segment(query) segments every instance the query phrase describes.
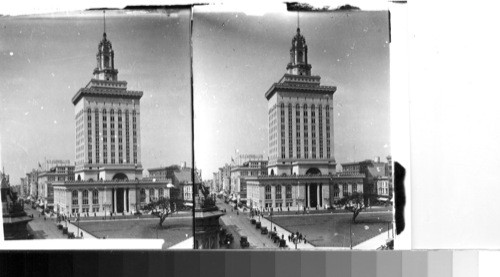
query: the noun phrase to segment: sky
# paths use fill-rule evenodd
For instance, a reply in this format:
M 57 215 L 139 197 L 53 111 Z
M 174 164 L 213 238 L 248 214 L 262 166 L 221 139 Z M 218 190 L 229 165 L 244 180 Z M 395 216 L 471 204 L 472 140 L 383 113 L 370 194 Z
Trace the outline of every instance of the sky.
M 198 12 L 194 11 L 193 42 L 195 161 L 196 166 L 202 169 L 204 178 L 212 178 L 212 174 L 237 154 L 263 154 L 267 157 L 268 122 L 267 101 L 264 95 L 274 82 L 278 81 L 286 71 L 292 39 L 297 30 L 297 12 L 271 13 L 260 16 L 251 16 L 239 13 Z M 337 163 L 351 162 L 379 157 L 383 160 L 390 154 L 390 103 L 389 32 L 387 11 L 358 12 L 304 13 L 299 14 L 300 29 L 307 42 L 309 62 L 312 66 L 312 75 L 320 75 L 322 85 L 337 86 L 334 96 L 334 155 Z
M 97 45 L 102 38 L 103 28 L 102 11 L 76 12 L 26 17 L 0 17 L 0 144 L 1 162 L 13 185 L 20 183 L 20 178 L 47 159 L 70 160 L 72 164 L 75 159 L 75 136 L 74 107 L 71 100 L 78 90 L 89 82 L 96 64 Z M 119 69 L 118 79 L 128 81 L 128 89 L 143 91 L 144 95 L 141 100 L 141 114 L 142 164 L 144 169 L 180 163 L 184 161 L 191 165 L 191 96 L 190 79 L 189 10 L 158 13 L 111 11 L 106 12 L 106 32 L 115 53 L 115 68 Z

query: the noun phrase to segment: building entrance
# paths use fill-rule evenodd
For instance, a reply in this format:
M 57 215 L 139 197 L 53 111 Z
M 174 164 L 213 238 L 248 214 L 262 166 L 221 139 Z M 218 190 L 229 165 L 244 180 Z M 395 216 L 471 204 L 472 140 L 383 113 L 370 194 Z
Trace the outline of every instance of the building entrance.
M 310 185 L 310 207 L 312 208 L 316 208 L 318 205 L 317 197 L 318 189 L 317 190 L 318 185 L 314 184 L 312 185 Z
M 117 208 L 117 212 L 120 213 L 124 212 L 124 194 L 125 190 L 123 188 L 119 188 L 117 189 L 116 190 Z

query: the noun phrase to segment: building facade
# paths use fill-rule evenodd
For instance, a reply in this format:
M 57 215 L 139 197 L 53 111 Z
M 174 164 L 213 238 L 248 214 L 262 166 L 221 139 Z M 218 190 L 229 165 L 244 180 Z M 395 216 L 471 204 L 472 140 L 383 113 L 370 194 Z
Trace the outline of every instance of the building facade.
M 308 60 L 308 46 L 298 27 L 290 50 L 290 60 L 286 68 L 286 72 L 278 82 L 273 84 L 265 94 L 268 104 L 268 117 L 269 129 L 268 146 L 269 160 L 267 168 L 268 176 L 250 176 L 246 180 L 248 205 L 258 209 L 275 208 L 323 208 L 331 205 L 334 180 L 336 173 L 336 162 L 334 157 L 333 104 L 333 96 L 336 91 L 336 86 L 325 86 L 320 83 L 321 77 L 312 75 L 310 71 L 312 67 Z
M 308 46 L 298 27 L 296 34 L 292 40 L 292 46 L 290 50 L 290 61 L 287 66 L 287 73 L 265 93 L 268 103 L 269 133 L 269 162 L 268 171 L 269 175 L 295 175 L 318 174 L 326 175 L 335 173 L 335 162 L 333 150 L 334 145 L 333 140 L 334 136 L 333 129 L 333 95 L 337 88 L 333 86 L 324 86 L 320 84 L 320 76 L 311 75 L 311 66 L 308 62 Z
M 74 170 L 75 166 L 69 165 L 58 165 L 46 171 L 38 172 L 38 198 L 39 206 L 44 208 L 44 209 L 48 208 L 52 209 L 54 205 L 54 194 L 53 183 L 61 181 L 74 181 Z
M 247 185 L 246 183 L 247 177 L 254 176 L 267 176 L 267 171 L 268 161 L 261 158 L 256 160 L 250 159 L 245 161 L 241 164 L 231 167 L 231 187 L 232 195 L 237 198 L 238 203 L 241 201 L 246 202 L 247 194 Z
M 127 82 L 118 80 L 118 71 L 115 67 L 113 46 L 104 32 L 102 39 L 98 45 L 98 51 L 96 57 L 96 67 L 93 72 L 93 77 L 87 85 L 79 90 L 72 99 L 75 110 L 75 137 L 76 141 L 75 158 L 74 181 L 62 181 L 53 183 L 54 193 L 55 211 L 62 213 L 105 213 L 111 211 L 117 213 L 134 213 L 150 201 L 159 197 L 170 197 L 167 178 L 159 178 L 154 180 L 142 179 L 140 123 L 140 100 L 144 92 L 127 90 Z
M 391 182 L 392 178 L 391 165 L 390 167 L 391 159 L 388 155 L 388 162 L 381 162 L 379 157 L 373 160 L 366 160 L 358 162 L 346 163 L 342 164 L 343 171 L 350 174 L 364 174 L 363 183 L 364 191 L 365 195 L 373 201 L 384 202 L 390 200 L 393 194 Z M 369 204 L 367 199 L 367 204 Z

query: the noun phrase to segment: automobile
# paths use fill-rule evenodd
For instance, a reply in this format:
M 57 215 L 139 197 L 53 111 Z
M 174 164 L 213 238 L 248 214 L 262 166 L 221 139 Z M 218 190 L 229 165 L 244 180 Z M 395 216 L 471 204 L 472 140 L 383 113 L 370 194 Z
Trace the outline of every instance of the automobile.
M 231 233 L 227 233 L 229 234 L 226 234 L 224 241 L 224 244 L 228 245 L 232 243 L 234 240 L 234 238 L 232 234 Z
M 255 225 L 256 224 L 256 220 L 255 219 L 251 219 L 251 224 Z
M 261 230 L 261 234 L 265 234 L 264 235 L 268 234 L 268 230 L 267 227 L 262 227 Z
M 259 229 L 261 228 L 261 222 L 256 222 L 256 228 Z
M 285 239 L 281 239 L 279 242 L 279 247 L 282 248 L 286 248 L 287 246 L 286 241 Z
M 69 232 L 68 235 L 68 239 L 75 239 L 75 236 L 73 232 Z
M 270 231 L 268 235 L 273 241 L 275 239 L 273 238 L 277 236 L 277 233 L 273 231 Z
M 247 236 L 241 236 L 240 240 L 240 244 L 241 248 L 246 248 L 250 246 L 250 244 L 249 244 Z

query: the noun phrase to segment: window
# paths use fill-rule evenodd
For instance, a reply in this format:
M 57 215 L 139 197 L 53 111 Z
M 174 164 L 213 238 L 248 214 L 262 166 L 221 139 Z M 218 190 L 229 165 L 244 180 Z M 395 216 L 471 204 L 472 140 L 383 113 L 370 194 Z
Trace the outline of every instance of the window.
M 84 190 L 82 193 L 82 204 L 84 205 L 88 205 L 88 190 Z
M 292 186 L 290 185 L 286 185 L 286 199 L 291 199 L 292 197 Z
M 159 190 L 159 199 L 160 199 L 164 198 L 164 190 L 165 189 L 161 188 Z
M 93 190 L 92 195 L 92 204 L 99 204 L 98 198 L 99 194 L 98 190 Z
M 282 199 L 282 189 L 281 185 L 277 185 L 275 189 L 275 199 Z
M 145 202 L 146 198 L 146 196 L 145 189 L 141 189 L 140 192 L 140 202 L 143 203 Z
M 344 197 L 348 195 L 348 185 L 347 184 L 343 184 L 343 195 Z
M 155 195 L 155 191 L 152 187 L 149 191 L 149 194 L 150 200 L 154 200 L 156 199 Z
M 270 185 L 266 185 L 265 188 L 265 198 L 266 200 L 270 200 L 271 198 L 271 187 Z
M 72 205 L 78 205 L 78 192 L 77 190 L 73 190 L 72 193 Z
M 333 192 L 334 190 L 334 197 L 339 197 L 340 192 L 338 184 L 335 184 L 334 187 Z

